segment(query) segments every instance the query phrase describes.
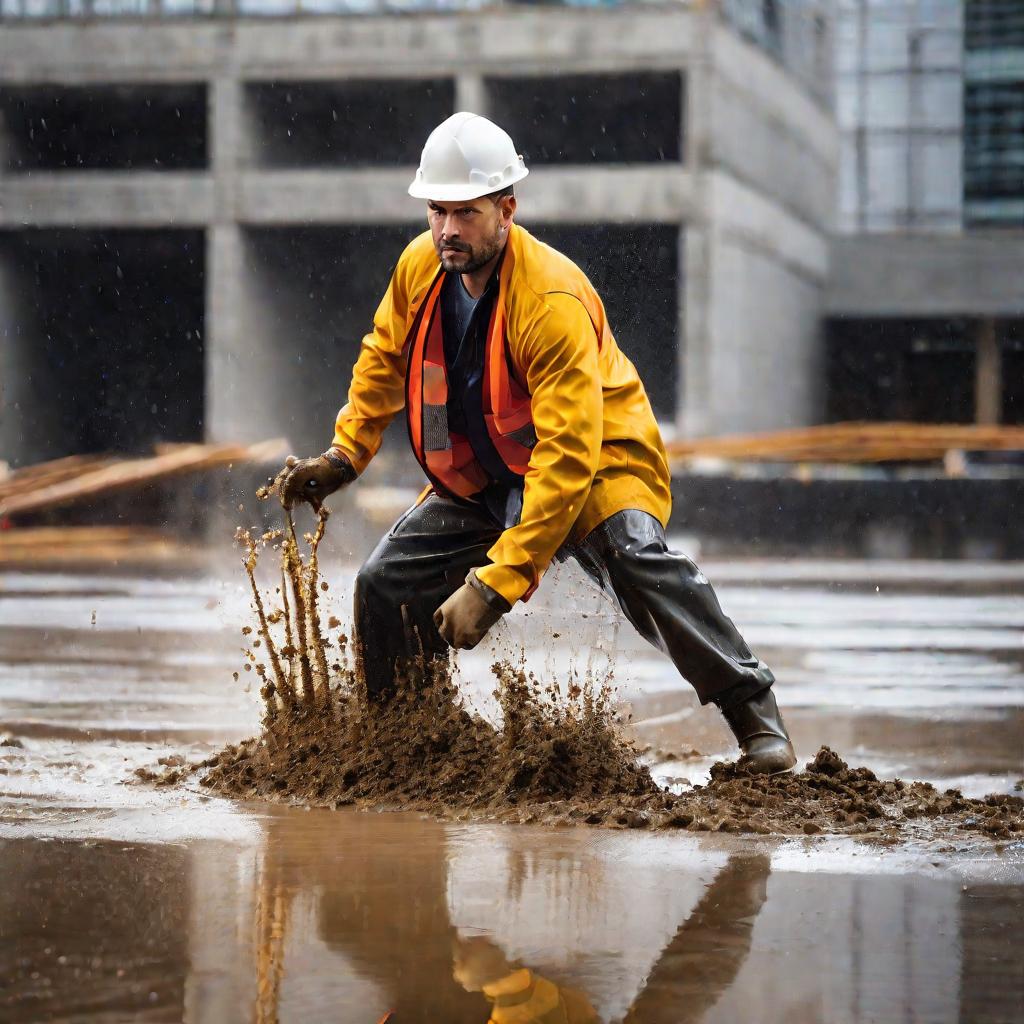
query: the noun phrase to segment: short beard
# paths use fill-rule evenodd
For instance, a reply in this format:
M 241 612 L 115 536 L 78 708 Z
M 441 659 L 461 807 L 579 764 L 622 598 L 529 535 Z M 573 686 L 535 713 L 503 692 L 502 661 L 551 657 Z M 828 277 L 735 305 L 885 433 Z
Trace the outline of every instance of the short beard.
M 489 243 L 476 249 L 469 248 L 467 261 L 462 265 L 458 265 L 450 259 L 441 258 L 441 265 L 443 270 L 448 273 L 470 274 L 484 267 L 497 256 L 501 248 L 501 234 L 500 229 Z

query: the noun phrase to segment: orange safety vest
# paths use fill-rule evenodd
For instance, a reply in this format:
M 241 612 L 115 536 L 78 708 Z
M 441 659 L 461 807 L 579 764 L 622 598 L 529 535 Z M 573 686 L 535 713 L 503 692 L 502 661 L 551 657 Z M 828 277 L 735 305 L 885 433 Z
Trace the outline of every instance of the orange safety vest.
M 446 272 L 438 271 L 405 342 L 409 354 L 406 381 L 406 404 L 409 435 L 413 452 L 431 483 L 458 497 L 471 498 L 489 483 L 488 475 L 477 459 L 467 436 L 451 431 L 447 418 L 448 371 L 445 359 L 440 298 Z M 532 417 L 530 393 L 514 374 L 505 328 L 506 283 L 502 277 L 487 332 L 482 393 L 484 421 L 489 438 L 506 467 L 517 477 L 525 477 L 536 438 Z

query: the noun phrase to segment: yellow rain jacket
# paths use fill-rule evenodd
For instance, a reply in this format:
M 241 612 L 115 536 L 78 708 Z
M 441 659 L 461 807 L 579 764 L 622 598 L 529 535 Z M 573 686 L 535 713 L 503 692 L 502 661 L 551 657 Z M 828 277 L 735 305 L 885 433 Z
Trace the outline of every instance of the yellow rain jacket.
M 505 530 L 488 553 L 491 563 L 477 569 L 479 578 L 513 604 L 534 588 L 560 546 L 568 539 L 577 541 L 610 516 L 625 509 L 645 510 L 666 525 L 671 510 L 670 477 L 666 454 L 646 392 L 634 366 L 618 347 L 607 324 L 602 302 L 583 272 L 566 257 L 513 224 L 501 268 L 508 345 L 516 371 L 528 388 L 536 437 L 524 483 L 523 507 L 519 523 Z M 380 447 L 383 431 L 405 404 L 408 333 L 440 266 L 429 230 L 413 240 L 402 254 L 374 318 L 373 330 L 364 337 L 346 403 L 337 416 L 334 445 L 346 453 L 360 473 Z
M 576 990 L 559 986 L 526 968 L 522 968 L 497 981 L 484 986 L 483 993 L 493 1004 L 488 1024 L 599 1024 L 597 1013 L 584 994 Z

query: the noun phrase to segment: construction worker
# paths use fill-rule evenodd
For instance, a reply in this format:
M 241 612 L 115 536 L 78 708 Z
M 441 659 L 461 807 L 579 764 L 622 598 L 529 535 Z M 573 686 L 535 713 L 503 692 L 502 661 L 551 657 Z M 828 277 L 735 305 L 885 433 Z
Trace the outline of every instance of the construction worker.
M 654 961 L 621 1024 L 697 1024 L 734 983 L 749 954 L 754 926 L 766 899 L 771 860 L 767 855 L 733 855 L 708 885 L 701 898 Z M 493 1004 L 488 1024 L 598 1024 L 600 1018 L 585 992 L 555 982 L 509 958 L 496 942 L 484 935 L 468 937 L 457 935 L 453 944 L 453 977 L 467 992 L 481 992 Z
M 453 944 L 453 978 L 468 992 L 481 992 L 492 1006 L 487 1024 L 600 1024 L 600 1019 L 588 998 L 582 991 L 558 984 L 520 964 L 510 961 L 501 948 L 488 937 L 480 935 L 466 938 L 458 936 Z
M 485 118 L 461 111 L 441 123 L 427 139 L 409 195 L 426 201 L 429 230 L 415 238 L 402 253 L 354 368 L 348 401 L 338 414 L 333 445 L 319 457 L 289 461 L 277 483 L 283 503 L 308 500 L 316 509 L 326 496 L 356 479 L 376 453 L 386 426 L 405 408 L 411 445 L 431 487 L 393 526 L 358 573 L 355 590 L 355 636 L 370 697 L 384 696 L 417 654 L 446 659 L 448 648 L 473 649 L 501 617 L 534 593 L 552 560 L 572 557 L 608 593 L 641 634 L 670 657 L 704 703 L 718 704 L 740 745 L 742 764 L 755 773 L 776 773 L 793 767 L 795 755 L 771 689 L 775 677 L 750 651 L 696 564 L 666 545 L 665 529 L 671 511 L 670 474 L 660 433 L 641 380 L 613 337 L 601 299 L 579 267 L 516 224 L 514 186 L 529 173 L 507 133 Z

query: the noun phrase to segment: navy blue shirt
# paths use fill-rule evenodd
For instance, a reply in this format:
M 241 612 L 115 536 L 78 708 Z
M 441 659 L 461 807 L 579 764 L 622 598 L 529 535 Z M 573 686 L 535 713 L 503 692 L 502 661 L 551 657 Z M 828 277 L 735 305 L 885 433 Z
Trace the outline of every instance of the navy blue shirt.
M 522 480 L 509 470 L 494 446 L 487 431 L 483 413 L 483 374 L 488 330 L 498 290 L 497 269 L 479 299 L 473 299 L 466 290 L 460 273 L 448 273 L 443 281 L 440 297 L 444 351 L 448 375 L 447 415 L 450 431 L 466 436 L 478 461 L 492 481 L 480 497 L 498 521 L 507 527 L 518 521 L 522 502 Z

